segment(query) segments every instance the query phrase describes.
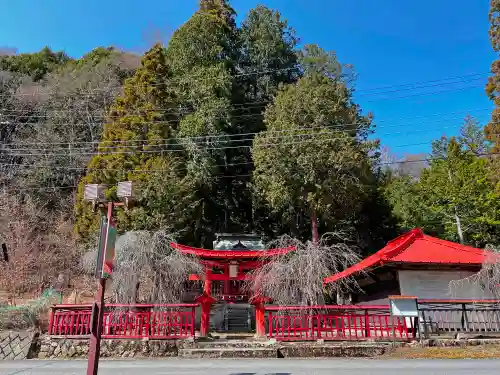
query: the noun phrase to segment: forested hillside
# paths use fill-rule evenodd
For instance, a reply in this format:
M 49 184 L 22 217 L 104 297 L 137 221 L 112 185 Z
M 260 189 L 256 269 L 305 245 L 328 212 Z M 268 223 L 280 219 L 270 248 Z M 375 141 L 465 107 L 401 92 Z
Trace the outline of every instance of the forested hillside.
M 77 59 L 45 48 L 38 53 L 0 56 L 0 181 L 1 187 L 0 232 L 12 255 L 9 271 L 0 274 L 1 288 L 15 294 L 51 284 L 60 272 L 77 271 L 81 254 L 94 244 L 99 218 L 82 199 L 85 183 L 107 183 L 109 198 L 115 197 L 117 181 L 129 180 L 140 183 L 141 195 L 133 208 L 116 212 L 119 231 L 164 229 L 188 246 L 210 247 L 216 232 L 258 232 L 270 239 L 286 234 L 301 240 L 318 241 L 322 234 L 333 231 L 340 232 L 363 254 L 374 252 L 402 232 L 417 226 L 436 236 L 482 247 L 500 242 L 500 190 L 498 160 L 497 109 L 486 130 L 471 117 L 465 118 L 461 133 L 434 141 L 432 154 L 404 161 L 385 154 L 375 132 L 377 116 L 360 107 L 355 99 L 356 75 L 353 67 L 319 45 L 298 45 L 299 37 L 279 12 L 261 5 L 249 11 L 238 25 L 235 11 L 226 0 L 201 0 L 199 10 L 176 31 L 166 45 L 156 44 L 141 56 L 102 46 Z M 494 75 L 487 86 L 488 95 L 497 103 L 498 79 Z M 498 51 L 496 12 L 491 13 L 493 47 Z M 497 61 L 491 70 L 497 74 Z

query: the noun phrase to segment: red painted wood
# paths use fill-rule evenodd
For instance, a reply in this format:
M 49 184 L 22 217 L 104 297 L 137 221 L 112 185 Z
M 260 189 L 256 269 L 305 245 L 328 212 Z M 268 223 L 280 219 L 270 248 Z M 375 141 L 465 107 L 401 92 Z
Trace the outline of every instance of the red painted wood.
M 255 304 L 255 308 L 256 328 L 256 335 L 260 337 L 266 336 L 265 335 L 265 306 L 263 302 Z
M 363 340 L 392 337 L 394 331 L 394 339 L 405 340 L 415 338 L 406 325 L 406 318 L 392 318 L 388 307 L 384 308 L 371 308 L 351 306 L 347 309 L 340 306 L 333 306 L 316 311 L 311 316 L 311 307 L 307 307 L 309 311 L 295 307 L 277 309 L 268 306 L 264 308 L 268 313 L 269 337 L 284 341 L 315 340 L 319 339 L 330 340 Z
M 211 250 L 196 248 L 178 244 L 174 242 L 170 243 L 171 247 L 185 254 L 193 255 L 197 256 L 201 258 L 215 258 L 228 259 L 251 258 L 266 258 L 272 256 L 283 255 L 296 249 L 294 246 L 278 249 L 263 250 L 261 251 L 257 250 L 241 251 L 225 251 Z
M 54 313 L 55 315 L 54 306 L 51 310 L 49 323 L 48 334 L 51 335 L 52 333 L 53 328 L 54 324 Z
M 104 314 L 102 326 L 102 338 L 124 338 L 137 339 L 141 338 L 162 339 L 173 339 L 193 337 L 195 332 L 195 309 L 198 304 L 184 304 L 180 306 L 176 305 L 164 305 L 158 306 L 148 305 L 156 308 L 143 311 L 129 309 L 122 311 L 118 310 L 111 312 L 107 310 Z M 91 309 L 83 310 L 79 308 L 73 311 L 64 306 L 63 310 L 55 311 L 53 320 L 49 328 L 50 335 L 76 336 L 89 335 L 91 330 L 90 325 Z

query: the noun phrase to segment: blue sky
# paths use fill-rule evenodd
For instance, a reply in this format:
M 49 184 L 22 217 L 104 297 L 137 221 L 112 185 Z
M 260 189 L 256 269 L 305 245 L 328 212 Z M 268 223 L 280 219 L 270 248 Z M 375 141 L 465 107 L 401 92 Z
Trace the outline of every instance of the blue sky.
M 484 87 L 491 63 L 495 57 L 488 39 L 488 0 L 428 0 L 412 1 L 390 0 L 309 0 L 233 0 L 232 4 L 241 20 L 249 9 L 261 3 L 279 10 L 295 29 L 302 43 L 319 43 L 324 49 L 334 50 L 342 63 L 354 64 L 358 75 L 356 98 L 365 112 L 373 111 L 378 128 L 377 135 L 394 152 L 399 154 L 425 152 L 429 150 L 430 142 L 444 134 L 456 134 L 464 116 L 469 113 L 485 124 L 488 120 L 492 105 L 484 93 Z M 172 32 L 190 17 L 197 7 L 197 0 L 99 0 L 0 0 L 2 19 L 0 30 L 0 47 L 16 47 L 20 53 L 35 51 L 47 45 L 56 50 L 65 50 L 69 55 L 77 57 L 98 46 L 113 45 L 130 51 L 143 51 L 160 33 L 166 41 Z M 417 89 L 413 86 L 395 86 L 430 81 L 425 88 Z M 455 80 L 434 82 L 451 77 L 463 77 Z M 375 93 L 387 86 L 383 91 L 393 91 L 382 95 Z

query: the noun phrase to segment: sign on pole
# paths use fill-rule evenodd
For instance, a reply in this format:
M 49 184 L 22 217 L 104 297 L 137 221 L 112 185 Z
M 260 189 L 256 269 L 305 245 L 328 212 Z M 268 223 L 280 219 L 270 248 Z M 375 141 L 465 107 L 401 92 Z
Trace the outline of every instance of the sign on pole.
M 116 225 L 112 219 L 110 219 L 107 226 L 105 246 L 105 250 L 103 262 L 102 274 L 102 278 L 106 279 L 111 277 L 113 272 L 115 259 L 115 245 L 117 234 L 117 230 Z
M 102 276 L 102 271 L 104 258 L 105 246 L 107 227 L 107 220 L 105 216 L 102 216 L 100 222 L 98 249 L 96 262 L 95 273 L 95 277 L 99 280 Z
M 390 311 L 392 316 L 403 317 L 418 317 L 419 313 L 418 312 L 418 308 L 417 297 L 411 296 L 389 296 L 390 306 Z
M 111 277 L 113 271 L 115 259 L 115 245 L 117 233 L 116 225 L 112 219 L 110 221 L 109 226 L 107 218 L 103 216 L 101 219 L 99 241 L 97 258 L 96 271 L 95 275 L 97 279 L 104 278 L 106 279 Z

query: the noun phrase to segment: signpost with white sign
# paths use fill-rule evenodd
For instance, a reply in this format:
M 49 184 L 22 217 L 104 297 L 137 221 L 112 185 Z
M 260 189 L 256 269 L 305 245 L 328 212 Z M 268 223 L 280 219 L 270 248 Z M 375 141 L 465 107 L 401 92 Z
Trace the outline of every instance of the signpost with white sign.
M 408 321 L 410 322 L 409 326 L 415 329 L 418 325 L 418 320 L 419 314 L 417 297 L 413 296 L 389 296 L 390 308 L 390 313 L 392 317 L 400 317 L 405 318 L 408 326 Z M 393 338 L 395 341 L 395 327 L 393 323 Z

